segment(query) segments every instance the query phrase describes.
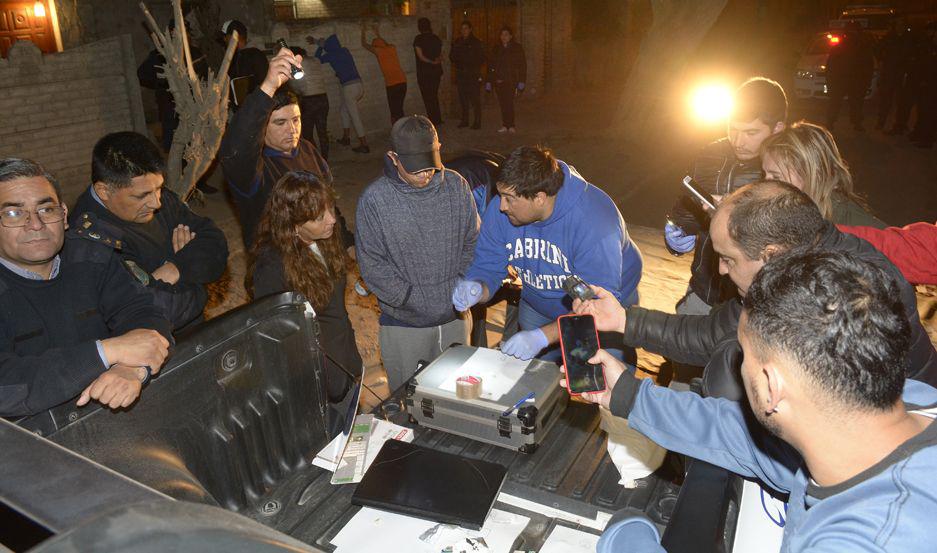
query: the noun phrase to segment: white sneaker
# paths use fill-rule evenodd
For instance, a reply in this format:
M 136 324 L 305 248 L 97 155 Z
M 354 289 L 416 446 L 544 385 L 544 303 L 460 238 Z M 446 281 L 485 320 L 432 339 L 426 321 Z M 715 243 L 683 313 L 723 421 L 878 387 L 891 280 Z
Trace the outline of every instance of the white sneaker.
M 508 130 L 508 132 L 512 134 L 516 133 L 516 128 L 514 127 L 510 127 Z
M 508 132 L 508 128 L 503 126 L 496 132 L 501 133 L 503 133 Z

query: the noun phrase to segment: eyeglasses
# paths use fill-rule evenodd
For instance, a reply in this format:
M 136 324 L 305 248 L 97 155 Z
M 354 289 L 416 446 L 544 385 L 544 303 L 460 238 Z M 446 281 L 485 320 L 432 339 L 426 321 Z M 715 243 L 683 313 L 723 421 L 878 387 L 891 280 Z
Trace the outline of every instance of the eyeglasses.
M 35 213 L 40 221 L 46 225 L 60 222 L 64 219 L 65 213 L 65 209 L 61 206 L 50 206 L 48 207 L 41 207 L 35 210 L 31 210 L 18 208 L 10 208 L 0 211 L 0 226 L 8 228 L 17 228 L 26 226 L 31 218 L 32 213 Z

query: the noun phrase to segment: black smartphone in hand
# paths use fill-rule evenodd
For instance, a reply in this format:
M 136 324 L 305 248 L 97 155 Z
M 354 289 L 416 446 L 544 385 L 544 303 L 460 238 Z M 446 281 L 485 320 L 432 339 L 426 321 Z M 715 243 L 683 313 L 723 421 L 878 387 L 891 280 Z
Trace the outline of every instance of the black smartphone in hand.
M 685 176 L 682 182 L 685 188 L 689 191 L 693 198 L 705 208 L 707 207 L 712 210 L 716 210 L 716 202 L 712 195 L 711 195 L 690 176 Z
M 600 347 L 595 321 L 593 315 L 578 315 L 570 314 L 559 317 L 557 321 L 559 331 L 561 348 L 566 375 L 567 388 L 570 394 L 574 396 L 584 393 L 599 392 L 605 391 L 607 387 L 603 367 L 599 364 L 591 364 L 587 361 L 594 356 Z

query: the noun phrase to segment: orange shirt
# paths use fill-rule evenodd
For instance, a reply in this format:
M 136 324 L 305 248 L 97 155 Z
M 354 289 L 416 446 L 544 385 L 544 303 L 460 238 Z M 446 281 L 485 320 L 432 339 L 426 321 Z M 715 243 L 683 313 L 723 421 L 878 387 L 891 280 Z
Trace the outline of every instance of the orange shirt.
M 373 39 L 372 46 L 376 55 L 387 87 L 407 82 L 405 74 L 400 64 L 395 45 L 389 45 L 381 39 Z

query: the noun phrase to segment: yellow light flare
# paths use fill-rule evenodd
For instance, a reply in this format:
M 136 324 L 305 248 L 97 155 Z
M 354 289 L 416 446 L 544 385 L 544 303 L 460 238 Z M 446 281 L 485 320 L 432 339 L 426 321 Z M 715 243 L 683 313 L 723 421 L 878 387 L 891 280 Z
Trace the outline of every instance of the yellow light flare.
M 690 102 L 694 115 L 702 122 L 709 124 L 724 122 L 730 114 L 733 103 L 733 93 L 728 86 L 720 84 L 708 84 L 700 86 L 693 91 L 690 97 Z
M 38 18 L 43 18 L 46 16 L 46 12 L 45 7 L 43 3 L 37 0 L 34 5 L 34 16 Z

